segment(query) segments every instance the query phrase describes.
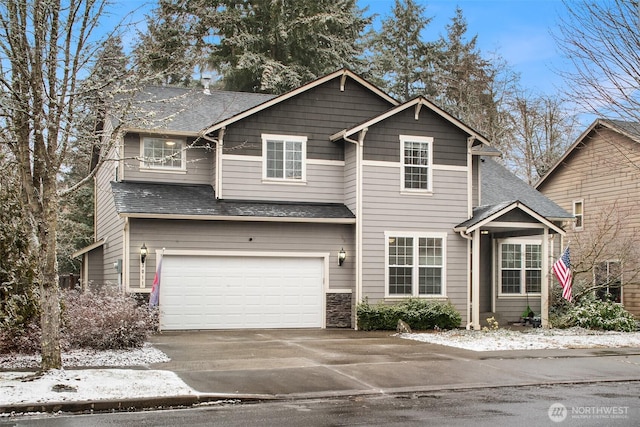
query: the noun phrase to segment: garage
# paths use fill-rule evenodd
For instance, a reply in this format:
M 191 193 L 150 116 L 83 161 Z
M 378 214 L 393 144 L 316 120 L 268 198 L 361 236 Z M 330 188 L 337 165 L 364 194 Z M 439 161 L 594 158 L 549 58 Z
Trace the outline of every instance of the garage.
M 324 258 L 314 257 L 229 256 L 165 255 L 162 262 L 162 277 L 160 289 L 160 327 L 164 330 L 265 328 L 318 328 L 323 326 L 323 294 Z

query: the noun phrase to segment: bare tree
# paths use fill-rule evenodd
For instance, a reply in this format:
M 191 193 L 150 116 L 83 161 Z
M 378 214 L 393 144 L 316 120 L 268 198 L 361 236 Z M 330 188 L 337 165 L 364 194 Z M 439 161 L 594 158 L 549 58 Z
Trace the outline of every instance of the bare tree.
M 576 116 L 569 111 L 559 99 L 547 95 L 538 96 L 529 94 L 523 91 L 518 91 L 505 102 L 509 111 L 509 135 L 508 148 L 505 152 L 505 160 L 512 170 L 531 185 L 538 181 L 555 163 L 565 151 L 571 143 L 578 125 Z
M 554 36 L 559 47 L 573 67 L 568 71 L 561 71 L 565 81 L 567 95 L 589 112 L 602 116 L 636 122 L 640 121 L 640 3 L 635 0 L 614 0 L 603 2 L 596 2 L 584 0 L 577 2 L 565 0 L 568 17 L 560 21 L 559 30 Z
M 102 134 L 97 133 L 88 138 L 81 138 L 78 133 L 83 115 L 79 100 L 91 93 L 103 93 L 109 82 L 100 82 L 94 85 L 83 84 L 90 78 L 92 61 L 100 44 L 95 42 L 97 26 L 107 4 L 105 0 L 0 0 L 0 93 L 3 101 L 0 105 L 0 149 L 5 150 L 13 163 L 21 189 L 22 215 L 30 232 L 28 253 L 37 257 L 35 280 L 39 288 L 39 303 L 41 331 L 42 371 L 61 367 L 60 330 L 60 314 L 56 244 L 60 198 L 91 180 L 91 174 L 64 188 L 58 178 L 69 153 L 81 141 L 99 141 Z M 109 80 L 126 83 L 124 76 L 112 75 Z

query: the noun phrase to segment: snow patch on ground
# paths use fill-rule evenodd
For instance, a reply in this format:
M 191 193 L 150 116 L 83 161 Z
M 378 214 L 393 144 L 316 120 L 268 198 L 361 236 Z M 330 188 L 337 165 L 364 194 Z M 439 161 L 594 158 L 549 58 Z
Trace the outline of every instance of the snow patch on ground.
M 171 361 L 166 354 L 147 343 L 141 349 L 100 351 L 83 349 L 64 352 L 62 356 L 64 368 L 93 368 L 89 369 L 53 370 L 42 374 L 20 371 L 26 369 L 37 370 L 40 363 L 40 356 L 26 355 L 0 355 L 0 369 L 7 372 L 0 371 L 0 406 L 6 406 L 24 404 L 41 404 L 51 402 L 74 402 L 104 400 L 120 400 L 136 398 L 195 395 L 199 393 L 186 385 L 174 372 L 168 371 L 141 369 L 104 369 L 108 367 L 145 367 L 151 364 Z
M 174 373 L 169 371 L 147 370 L 113 369 L 84 369 L 82 370 L 53 370 L 41 375 L 37 376 L 30 372 L 0 372 L 0 405 L 37 404 L 50 402 L 85 401 L 170 396 L 198 394 L 189 387 Z
M 577 328 L 563 330 L 532 329 L 525 331 L 515 331 L 503 329 L 488 331 L 453 330 L 441 332 L 425 333 L 397 334 L 402 338 L 476 351 L 524 350 L 547 349 L 609 348 L 634 347 L 640 347 L 640 332 L 629 333 L 606 331 L 594 331 Z

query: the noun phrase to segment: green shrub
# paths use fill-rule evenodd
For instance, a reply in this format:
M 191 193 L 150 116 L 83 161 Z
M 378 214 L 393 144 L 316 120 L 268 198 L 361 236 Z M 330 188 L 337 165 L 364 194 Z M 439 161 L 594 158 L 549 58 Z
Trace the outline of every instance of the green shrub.
M 404 320 L 412 329 L 425 330 L 437 328 L 444 329 L 451 329 L 459 326 L 461 321 L 461 315 L 450 302 L 412 298 L 393 305 L 386 305 L 382 303 L 370 305 L 367 300 L 357 305 L 358 326 L 359 330 L 396 330 L 398 320 Z
M 585 295 L 574 305 L 567 308 L 565 312 L 552 318 L 552 325 L 559 328 L 574 327 L 580 327 L 590 329 L 595 329 L 628 332 L 637 330 L 637 323 L 632 314 L 627 311 L 620 305 L 610 301 L 602 301 L 598 299 L 591 293 Z

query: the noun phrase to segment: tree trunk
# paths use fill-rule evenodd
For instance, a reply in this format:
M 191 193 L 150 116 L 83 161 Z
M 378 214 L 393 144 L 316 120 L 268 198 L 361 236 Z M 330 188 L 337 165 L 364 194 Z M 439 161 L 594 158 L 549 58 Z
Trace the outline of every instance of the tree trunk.
M 43 180 L 44 185 L 42 187 L 43 194 L 41 216 L 38 222 L 38 234 L 40 245 L 39 249 L 40 259 L 40 298 L 41 320 L 41 352 L 42 358 L 41 367 L 42 371 L 62 368 L 60 338 L 61 313 L 56 252 L 56 238 L 58 207 L 58 201 L 55 186 L 55 174 L 53 177 L 45 176 Z M 51 171 L 46 171 L 51 175 Z

